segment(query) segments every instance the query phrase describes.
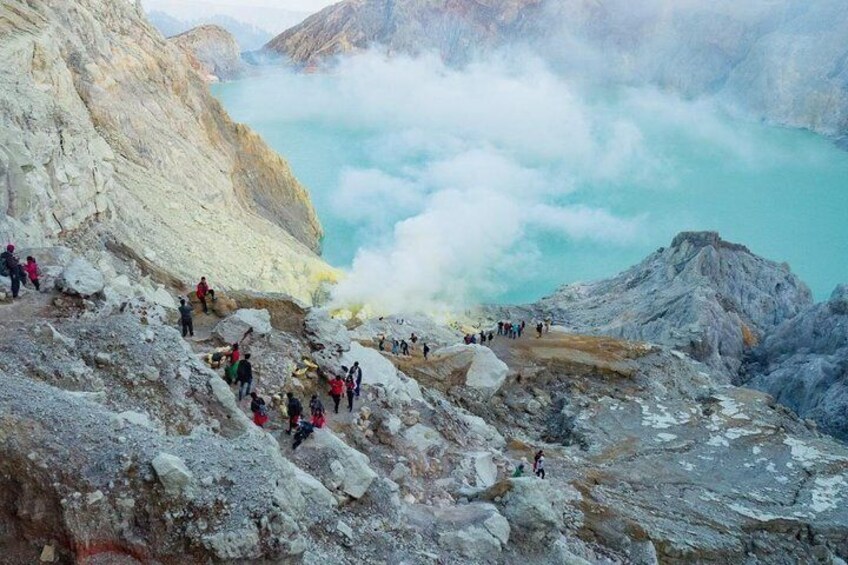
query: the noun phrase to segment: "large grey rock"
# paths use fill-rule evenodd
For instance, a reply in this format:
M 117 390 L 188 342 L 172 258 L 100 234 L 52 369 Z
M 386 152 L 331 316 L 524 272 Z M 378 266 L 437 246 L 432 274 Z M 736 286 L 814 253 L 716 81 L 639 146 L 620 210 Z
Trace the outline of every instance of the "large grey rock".
M 668 248 L 660 249 L 642 262 L 613 278 L 592 283 L 568 285 L 534 305 L 530 314 L 539 317 L 552 316 L 555 322 L 577 332 L 607 335 L 670 345 L 719 370 L 728 378 L 738 371 L 745 351 L 756 345 L 768 331 L 812 305 L 811 291 L 786 266 L 756 256 L 743 246 L 724 241 L 714 232 L 680 233 Z
M 247 331 L 252 329 L 255 336 L 270 334 L 273 329 L 271 323 L 270 313 L 264 309 L 240 309 L 218 323 L 213 330 L 213 336 L 227 343 L 234 343 L 240 341 Z
M 74 257 L 64 268 L 60 276 L 56 281 L 56 287 L 66 294 L 87 297 L 93 296 L 102 292 L 104 288 L 104 279 L 102 274 L 90 263 L 85 259 L 81 257 Z
M 359 362 L 363 375 L 363 386 L 378 385 L 384 389 L 389 400 L 404 403 L 408 403 L 414 400 L 422 400 L 421 390 L 417 382 L 404 375 L 387 359 L 377 350 L 365 347 L 356 342 L 351 342 L 349 351 L 345 352 L 341 359 L 341 364 L 351 368 L 354 362 Z
M 498 391 L 506 378 L 509 371 L 508 366 L 498 358 L 490 348 L 479 345 L 464 345 L 460 344 L 447 347 L 435 351 L 432 355 L 433 364 L 442 364 L 446 372 L 464 371 L 465 375 L 464 384 L 479 391 L 486 397 L 490 397 Z
M 408 508 L 407 514 L 412 523 L 421 529 L 434 528 L 438 546 L 452 554 L 456 554 L 474 563 L 496 561 L 510 540 L 510 525 L 494 505 L 486 503 L 473 503 L 465 505 L 440 508 L 417 505 Z
M 183 460 L 177 456 L 166 453 L 160 453 L 153 459 L 151 463 L 159 480 L 168 492 L 172 494 L 180 494 L 185 492 L 188 488 L 193 480 L 193 476 Z
M 377 475 L 370 466 L 368 457 L 345 443 L 325 427 L 324 429 L 318 429 L 294 452 L 292 459 L 298 464 L 323 483 L 325 487 L 331 491 L 338 491 L 356 499 L 365 495 Z
M 749 386 L 767 392 L 802 417 L 814 420 L 821 430 L 843 440 L 848 440 L 848 285 L 840 285 L 827 302 L 814 305 L 772 331 L 748 359 L 742 379 Z

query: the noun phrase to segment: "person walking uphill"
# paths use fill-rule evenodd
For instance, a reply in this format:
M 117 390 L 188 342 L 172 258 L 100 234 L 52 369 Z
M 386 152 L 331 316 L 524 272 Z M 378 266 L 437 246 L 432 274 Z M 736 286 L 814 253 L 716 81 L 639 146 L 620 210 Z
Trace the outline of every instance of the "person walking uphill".
M 180 320 L 182 332 L 182 336 L 184 339 L 187 335 L 194 336 L 193 325 L 193 308 L 187 304 L 185 299 L 181 298 L 180 301 L 180 305 L 178 309 L 180 314 Z
M 289 416 L 289 427 L 286 431 L 286 434 L 291 434 L 293 430 L 297 428 L 299 422 L 301 417 L 303 408 L 299 400 L 291 392 L 287 392 L 287 409 Z
M 336 375 L 336 377 L 331 381 L 330 386 L 330 395 L 333 400 L 334 404 L 334 413 L 338 414 L 340 401 L 345 389 L 345 385 L 344 381 L 340 375 Z
M 0 267 L 2 267 L 3 274 L 5 274 L 10 278 L 12 298 L 18 298 L 21 281 L 21 266 L 18 258 L 14 253 L 16 247 L 12 244 L 8 244 L 5 251 L 0 256 Z
M 358 399 L 360 397 L 362 377 L 362 370 L 360 366 L 358 361 L 355 361 L 349 372 L 353 376 L 356 385 L 355 390 L 355 395 Z
M 264 427 L 269 418 L 267 405 L 264 399 L 255 392 L 250 393 L 251 401 L 251 410 L 254 416 L 254 423 L 260 427 Z
M 208 295 L 214 302 L 215 298 L 214 290 L 210 288 L 207 282 L 205 277 L 201 277 L 201 279 L 196 288 L 196 295 L 202 304 L 204 314 L 209 314 L 208 305 L 206 299 Z
M 356 388 L 356 383 L 352 375 L 351 376 L 350 372 L 345 380 L 345 384 L 347 396 L 349 412 L 352 412 L 353 408 L 355 392 Z
M 249 395 L 252 385 L 253 378 L 252 367 L 250 360 L 251 355 L 248 353 L 244 355 L 244 359 L 240 361 L 237 370 L 237 375 L 236 380 L 239 386 L 238 399 L 240 401 Z
M 28 255 L 26 264 L 23 267 L 23 269 L 30 281 L 33 285 L 36 291 L 40 291 L 40 270 L 36 261 L 34 257 Z
M 534 459 L 533 470 L 535 475 L 543 480 L 545 478 L 544 459 L 544 455 L 543 450 L 539 450 L 535 455 Z

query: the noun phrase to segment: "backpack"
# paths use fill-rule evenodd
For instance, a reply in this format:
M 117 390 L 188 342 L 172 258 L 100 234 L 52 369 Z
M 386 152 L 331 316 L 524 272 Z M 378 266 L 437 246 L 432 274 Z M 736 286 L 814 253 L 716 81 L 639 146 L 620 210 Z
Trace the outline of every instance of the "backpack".
M 261 403 L 258 408 L 258 412 L 257 410 L 258 415 L 264 417 L 268 415 L 268 411 L 267 406 L 265 403 Z
M 8 252 L 3 252 L 0 256 L 0 276 L 8 277 L 10 273 L 8 269 L 7 262 Z

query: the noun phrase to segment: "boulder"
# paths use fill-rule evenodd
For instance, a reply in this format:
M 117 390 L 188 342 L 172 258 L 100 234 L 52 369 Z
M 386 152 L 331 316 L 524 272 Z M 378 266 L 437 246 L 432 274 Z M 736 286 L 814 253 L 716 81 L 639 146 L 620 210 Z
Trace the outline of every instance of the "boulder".
M 423 424 L 419 423 L 407 429 L 403 434 L 403 438 L 413 450 L 423 453 L 433 448 L 445 449 L 446 445 L 445 440 L 441 434 L 432 428 Z
M 270 314 L 267 310 L 261 309 L 240 309 L 230 316 L 220 321 L 214 328 L 212 335 L 226 343 L 234 343 L 240 341 L 246 332 L 252 328 L 254 335 L 266 335 L 272 331 Z
M 104 279 L 102 275 L 92 264 L 82 257 L 74 257 L 64 268 L 61 274 L 56 281 L 56 288 L 66 294 L 75 296 L 88 297 L 101 293 L 104 288 Z
M 346 328 L 341 322 L 331 317 L 326 310 L 314 308 L 307 313 L 304 322 L 304 330 L 313 350 L 313 357 L 320 365 L 338 369 L 338 357 L 350 349 L 351 341 Z
M 346 353 L 342 356 L 341 363 L 349 368 L 357 360 L 362 370 L 364 387 L 371 385 L 379 385 L 384 388 L 390 401 L 409 402 L 413 400 L 424 400 L 418 383 L 399 372 L 396 367 L 377 350 L 365 347 L 354 341 Z
M 499 499 L 499 506 L 517 539 L 538 543 L 556 540 L 565 526 L 564 513 L 569 500 L 547 481 L 540 480 L 535 477 L 508 478 L 492 486 L 482 498 Z
M 497 481 L 498 471 L 493 459 L 492 453 L 488 452 L 478 452 L 470 454 L 475 474 L 476 485 L 480 487 L 488 487 L 492 485 Z
M 492 350 L 487 347 L 479 345 L 455 345 L 437 350 L 431 357 L 432 361 L 431 365 L 442 364 L 441 371 L 445 373 L 464 372 L 464 384 L 479 391 L 486 397 L 491 397 L 498 391 L 503 384 L 509 371 L 508 366 L 496 356 Z
M 371 467 L 367 456 L 344 443 L 329 430 L 325 428 L 316 430 L 292 455 L 293 460 L 323 483 L 331 491 L 339 491 L 355 499 L 361 498 L 368 490 L 377 475 Z
M 193 476 L 181 458 L 167 453 L 159 453 L 152 461 L 152 465 L 160 482 L 168 493 L 173 494 L 179 494 L 185 492 L 191 483 Z
M 411 508 L 408 513 L 412 523 L 420 527 L 435 526 L 437 544 L 445 551 L 457 554 L 474 563 L 497 561 L 503 548 L 507 545 L 510 537 L 510 527 L 508 522 L 498 511 L 494 505 L 486 503 L 473 503 L 465 505 L 437 508 L 418 506 Z

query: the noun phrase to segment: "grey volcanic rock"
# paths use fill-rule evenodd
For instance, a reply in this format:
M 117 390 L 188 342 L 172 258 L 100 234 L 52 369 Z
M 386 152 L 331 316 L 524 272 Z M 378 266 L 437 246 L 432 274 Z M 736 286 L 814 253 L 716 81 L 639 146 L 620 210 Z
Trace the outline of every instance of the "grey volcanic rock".
M 245 65 L 241 59 L 239 46 L 235 38 L 225 29 L 216 25 L 201 25 L 168 39 L 185 53 L 189 59 L 191 66 L 201 74 L 205 80 L 212 82 L 239 78 L 245 70 Z
M 66 294 L 89 297 L 102 292 L 104 288 L 104 277 L 93 265 L 83 258 L 77 256 L 66 266 L 60 276 L 56 281 L 56 287 Z
M 466 61 L 475 50 L 505 44 L 505 38 L 517 35 L 522 23 L 543 4 L 540 0 L 496 0 L 484 3 L 466 0 L 455 2 L 435 2 L 431 0 L 404 0 L 388 2 L 381 0 L 347 0 L 330 6 L 276 37 L 265 46 L 265 50 L 288 56 L 294 62 L 306 65 L 317 64 L 323 59 L 336 55 L 358 51 L 379 45 L 391 52 L 418 53 L 435 50 L 446 60 L 456 62 Z
M 743 246 L 724 241 L 714 232 L 680 233 L 668 248 L 660 249 L 641 263 L 610 279 L 586 284 L 579 283 L 565 286 L 533 306 L 532 312 L 539 317 L 552 315 L 555 322 L 575 331 L 671 345 L 729 376 L 738 372 L 745 350 L 757 344 L 765 333 L 812 305 L 811 292 L 786 266 L 756 256 Z
M 775 329 L 752 354 L 746 366 L 743 378 L 748 386 L 770 393 L 780 402 L 803 417 L 816 421 L 820 429 L 843 440 L 848 440 L 848 285 L 841 285 L 833 293 L 829 301 L 815 305 Z

